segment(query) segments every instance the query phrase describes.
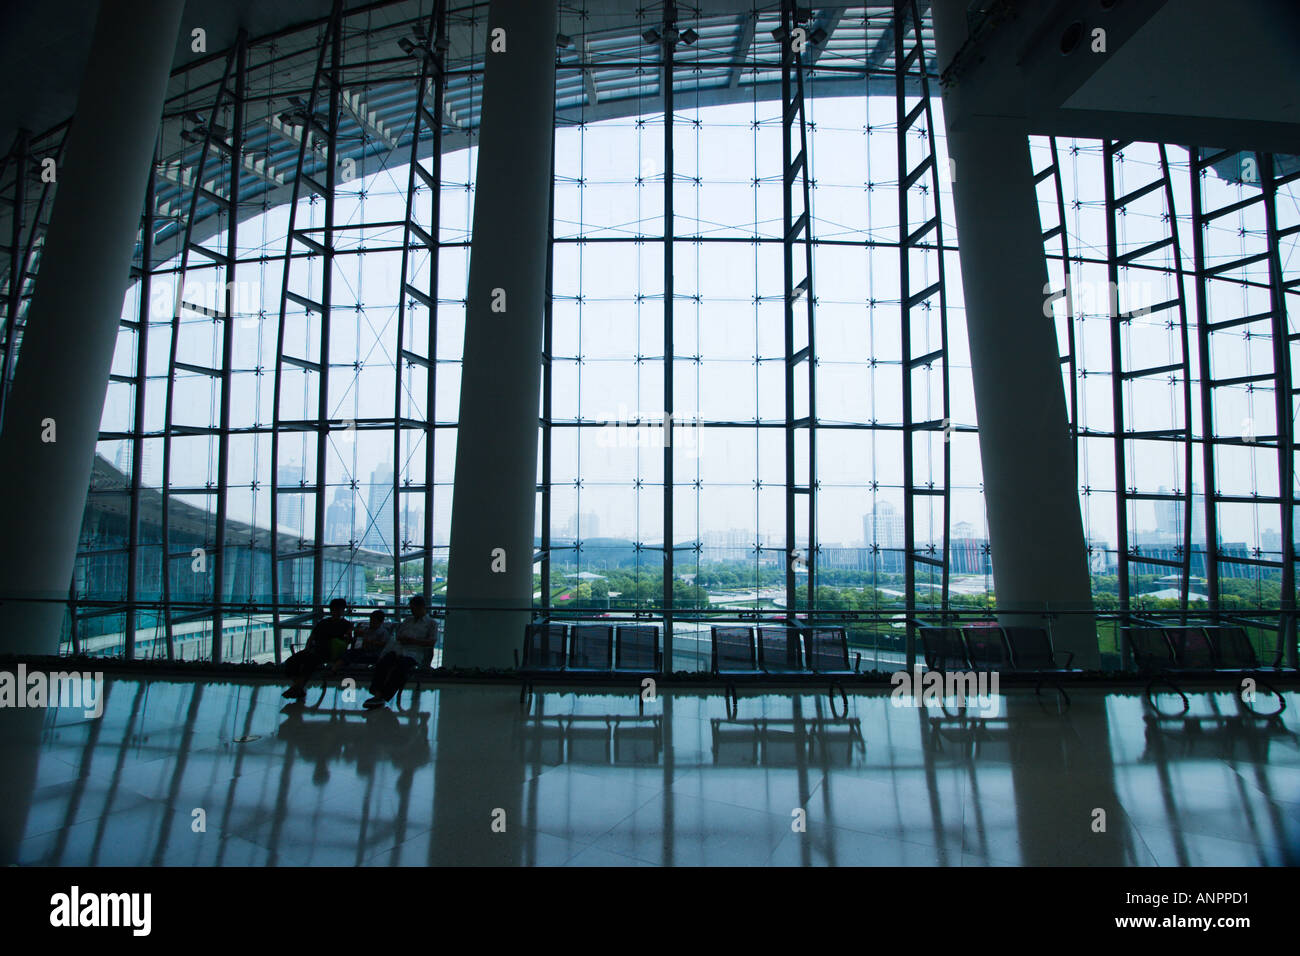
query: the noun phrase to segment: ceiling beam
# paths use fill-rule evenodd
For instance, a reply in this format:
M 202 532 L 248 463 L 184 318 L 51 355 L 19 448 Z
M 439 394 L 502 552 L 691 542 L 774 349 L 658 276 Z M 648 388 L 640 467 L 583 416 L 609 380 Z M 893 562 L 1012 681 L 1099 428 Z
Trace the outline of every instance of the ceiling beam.
M 587 64 L 583 70 L 583 80 L 586 92 L 588 106 L 596 106 L 599 102 L 599 92 L 596 84 L 594 71 L 591 65 L 592 59 L 592 53 L 589 41 L 584 37 L 582 41 L 583 60 Z
M 824 9 L 816 26 L 824 30 L 826 37 L 821 43 L 812 47 L 806 66 L 810 67 L 814 66 L 823 53 L 846 10 L 843 6 Z
M 753 44 L 756 28 L 757 14 L 753 12 L 743 14 L 739 21 L 740 33 L 732 53 L 732 59 L 735 64 L 731 69 L 728 81 L 728 87 L 734 89 L 738 86 L 743 70 L 741 62 Z

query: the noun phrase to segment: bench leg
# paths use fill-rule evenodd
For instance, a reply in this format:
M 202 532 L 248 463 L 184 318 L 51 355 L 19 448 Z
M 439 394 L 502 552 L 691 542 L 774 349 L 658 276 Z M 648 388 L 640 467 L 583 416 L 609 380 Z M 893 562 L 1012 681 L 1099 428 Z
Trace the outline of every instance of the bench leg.
M 1190 702 L 1186 694 L 1168 677 L 1161 676 L 1150 679 L 1144 691 L 1144 699 L 1149 707 L 1162 717 L 1180 717 L 1188 713 L 1190 709 Z M 1165 684 L 1181 697 L 1183 705 L 1182 711 L 1176 714 L 1167 713 L 1161 710 L 1152 698 L 1156 684 Z
M 1068 709 L 1071 703 L 1069 696 L 1060 682 L 1045 676 L 1038 679 L 1035 686 L 1035 692 L 1036 696 L 1041 697 L 1043 684 L 1050 681 L 1052 687 L 1064 703 L 1065 707 L 1064 709 Z
M 843 686 L 837 682 L 832 682 L 828 691 L 831 706 L 832 716 L 838 719 L 847 717 L 848 709 L 847 695 Z M 843 706 L 843 713 L 837 712 L 836 701 L 836 691 Z
M 738 698 L 734 684 L 728 683 L 725 689 L 725 702 L 727 717 L 735 720 L 738 716 Z
M 1242 695 L 1239 687 L 1235 695 L 1242 706 L 1254 717 L 1266 719 L 1278 718 L 1286 707 L 1286 700 L 1280 692 L 1258 674 L 1245 675 L 1255 680 L 1257 693 L 1265 690 L 1277 699 L 1277 710 L 1263 711 L 1256 709 L 1252 702 L 1246 700 Z

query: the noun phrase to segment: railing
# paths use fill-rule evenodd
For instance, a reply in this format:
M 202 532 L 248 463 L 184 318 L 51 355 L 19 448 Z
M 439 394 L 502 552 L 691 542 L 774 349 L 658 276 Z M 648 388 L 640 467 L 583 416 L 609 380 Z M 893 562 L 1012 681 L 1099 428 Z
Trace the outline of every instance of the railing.
M 717 623 L 760 624 L 838 625 L 847 628 L 850 650 L 863 654 L 865 671 L 886 664 L 891 670 L 917 656 L 915 628 L 921 625 L 974 623 L 1012 615 L 1023 620 L 1037 617 L 1050 632 L 1064 619 L 1083 614 L 1095 619 L 1104 670 L 1121 670 L 1129 667 L 1122 634 L 1127 627 L 1154 626 L 1239 625 L 1246 628 L 1263 661 L 1291 669 L 1297 669 L 1297 642 L 1279 640 L 1279 634 L 1295 634 L 1294 611 L 1266 607 L 1120 611 L 1047 607 L 952 608 L 942 611 L 901 604 L 869 610 L 673 608 L 674 634 L 686 635 Z M 148 652 L 164 646 L 161 636 L 169 620 L 180 647 L 170 660 L 207 660 L 200 647 L 211 646 L 211 622 L 219 612 L 227 635 L 267 634 L 261 650 L 252 653 L 236 639 L 227 661 L 280 662 L 296 636 L 307 631 L 324 612 L 307 603 L 140 601 L 17 598 L 0 595 L 0 602 L 63 604 L 70 613 L 56 653 L 126 658 L 125 631 L 95 631 L 91 622 L 113 616 L 135 614 L 135 661 L 168 661 L 167 655 Z M 597 620 L 612 623 L 620 621 L 664 624 L 664 609 L 538 608 L 529 605 L 513 609 L 532 617 L 543 616 L 555 621 Z M 684 647 L 664 669 L 708 669 L 708 651 L 706 634 L 693 650 Z M 351 604 L 348 615 L 358 617 L 376 608 L 396 612 L 394 605 Z M 439 605 L 430 607 L 431 615 L 444 619 L 447 608 Z M 160 638 L 154 643 L 142 636 L 156 630 Z M 457 606 L 456 610 L 502 610 Z M 695 668 L 674 666 L 694 660 Z M 141 626 L 152 618 L 154 625 Z

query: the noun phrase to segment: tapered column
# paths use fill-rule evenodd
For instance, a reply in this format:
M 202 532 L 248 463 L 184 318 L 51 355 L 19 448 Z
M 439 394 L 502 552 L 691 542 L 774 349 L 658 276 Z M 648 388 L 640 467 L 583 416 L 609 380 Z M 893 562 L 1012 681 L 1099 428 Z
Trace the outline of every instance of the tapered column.
M 445 662 L 457 667 L 510 667 L 532 602 L 540 373 L 552 148 L 557 17 L 556 0 L 493 0 L 490 8 L 470 261 L 448 578 L 448 614 Z
M 101 7 L 62 164 L 56 170 L 58 189 L 0 439 L 0 500 L 6 503 L 0 514 L 0 650 L 18 653 L 56 653 L 108 382 L 164 97 L 184 4 L 179 0 L 105 0 Z
M 1047 271 L 1026 129 L 1022 122 L 964 111 L 962 85 L 979 83 L 978 70 L 970 70 L 943 92 L 944 114 L 952 173 L 959 248 L 996 597 L 1002 623 L 1040 624 L 1043 609 L 1090 613 L 1092 606 L 1089 573 L 1055 325 L 1044 311 Z M 1093 614 L 1068 612 L 1051 622 L 1058 649 L 1073 651 L 1078 667 L 1100 666 Z M 945 68 L 966 38 L 964 4 L 935 5 L 938 63 Z

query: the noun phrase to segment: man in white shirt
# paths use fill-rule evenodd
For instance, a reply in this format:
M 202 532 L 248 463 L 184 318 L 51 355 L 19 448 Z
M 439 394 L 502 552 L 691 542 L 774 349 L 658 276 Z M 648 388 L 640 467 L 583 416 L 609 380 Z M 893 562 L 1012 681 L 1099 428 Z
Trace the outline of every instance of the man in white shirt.
M 362 705 L 367 709 L 383 707 L 401 690 L 410 674 L 420 663 L 425 653 L 437 645 L 437 623 L 428 613 L 424 598 L 416 594 L 409 602 L 411 615 L 392 632 L 375 668 L 374 676 L 370 688 L 372 696 Z

